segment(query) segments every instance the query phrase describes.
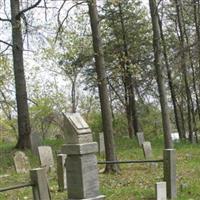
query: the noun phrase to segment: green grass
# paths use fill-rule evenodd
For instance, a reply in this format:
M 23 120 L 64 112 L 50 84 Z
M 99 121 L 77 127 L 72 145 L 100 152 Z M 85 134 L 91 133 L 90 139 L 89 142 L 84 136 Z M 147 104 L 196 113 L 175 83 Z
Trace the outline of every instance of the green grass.
M 162 181 L 163 175 L 163 167 L 161 162 L 157 167 L 147 164 L 123 164 L 119 166 L 121 170 L 119 174 L 99 174 L 101 193 L 106 195 L 106 199 L 111 200 L 134 200 L 151 199 L 155 198 L 154 184 L 158 181 Z M 177 150 L 177 187 L 178 195 L 177 200 L 200 200 L 200 145 L 198 144 L 193 145 L 186 142 L 178 143 L 174 146 Z M 15 171 L 12 158 L 16 150 L 13 149 L 14 145 L 6 145 L 0 143 L 0 175 L 7 174 L 10 176 L 4 178 L 0 178 L 0 188 L 1 188 L 29 181 L 29 174 L 16 174 Z M 116 138 L 117 155 L 119 160 L 140 159 L 144 159 L 142 149 L 138 146 L 137 142 L 124 137 Z M 30 188 L 25 189 L 15 190 L 8 192 L 0 193 L 0 200 L 32 200 L 32 193 Z M 53 200 L 67 199 L 67 192 L 57 192 L 58 188 L 57 189 L 56 173 L 54 172 L 48 176 L 52 178 L 50 181 L 50 189 Z M 157 139 L 151 140 L 152 144 L 154 158 L 158 159 L 162 158 L 163 146 L 163 142 L 161 138 Z M 61 141 L 49 140 L 44 142 L 45 145 L 49 145 L 52 147 L 54 152 L 58 152 L 63 142 Z M 26 152 L 31 162 L 31 167 L 36 167 L 40 165 L 36 157 L 32 155 L 30 151 Z M 98 157 L 98 160 L 103 160 L 104 156 Z M 99 171 L 105 166 L 99 165 Z

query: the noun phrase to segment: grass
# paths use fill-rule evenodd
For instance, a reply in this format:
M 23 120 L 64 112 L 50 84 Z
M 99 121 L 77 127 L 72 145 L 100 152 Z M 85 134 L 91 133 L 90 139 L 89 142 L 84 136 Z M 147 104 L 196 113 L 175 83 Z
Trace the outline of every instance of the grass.
M 120 167 L 121 170 L 119 174 L 111 174 L 107 175 L 101 173 L 99 174 L 100 184 L 100 189 L 102 194 L 106 195 L 106 199 L 111 200 L 149 200 L 155 198 L 154 186 L 156 182 L 161 181 L 163 177 L 163 167 L 161 162 L 157 167 L 147 164 L 121 164 Z M 177 187 L 178 195 L 177 200 L 200 200 L 200 144 L 190 144 L 186 142 L 181 143 L 177 143 L 175 147 L 177 151 Z M 0 143 L 0 176 L 4 174 L 8 174 L 8 177 L 0 177 L 0 188 L 1 188 L 29 181 L 29 174 L 16 174 L 15 171 L 12 158 L 16 150 L 12 149 L 14 145 L 7 145 Z M 140 159 L 144 159 L 142 149 L 138 146 L 136 142 L 125 137 L 118 137 L 116 140 L 117 154 L 119 160 Z M 27 188 L 23 189 L 15 190 L 3 193 L 0 193 L 0 200 L 32 200 L 32 195 L 31 188 Z M 67 192 L 58 192 L 56 177 L 56 173 L 52 173 L 48 176 L 51 177 L 50 184 L 50 189 L 52 197 L 52 200 L 56 200 L 67 199 Z M 155 159 L 162 159 L 163 144 L 162 139 L 158 139 L 150 140 L 152 143 L 153 153 Z M 58 152 L 63 142 L 61 141 L 57 140 L 48 140 L 43 143 L 52 147 L 54 152 Z M 30 151 L 26 152 L 30 160 L 32 168 L 40 165 L 36 157 L 32 155 Z M 103 160 L 104 156 L 100 156 L 97 160 Z M 105 166 L 99 165 L 99 171 Z

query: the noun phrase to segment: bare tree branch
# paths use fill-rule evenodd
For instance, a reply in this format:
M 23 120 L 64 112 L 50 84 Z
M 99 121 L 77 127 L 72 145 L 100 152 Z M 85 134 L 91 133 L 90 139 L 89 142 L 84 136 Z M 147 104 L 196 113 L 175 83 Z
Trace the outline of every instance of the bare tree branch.
M 64 23 L 67 19 L 71 10 L 75 7 L 84 3 L 86 2 L 81 1 L 83 2 L 79 2 L 78 4 L 78 2 L 69 8 L 67 12 L 65 17 L 59 25 L 56 35 L 55 40 L 55 44 L 58 38 L 58 36 L 61 31 L 62 27 Z M 61 9 L 58 10 L 62 11 L 61 10 L 64 5 L 64 2 L 61 6 Z
M 0 17 L 0 21 L 7 22 L 11 22 L 11 20 L 9 19 L 5 19 Z
M 12 47 L 13 45 L 5 41 L 1 40 L 0 39 L 0 43 L 2 43 Z
M 36 7 L 40 4 L 42 0 L 38 0 L 36 3 L 20 11 L 17 16 L 18 17 L 25 13 L 26 12 Z

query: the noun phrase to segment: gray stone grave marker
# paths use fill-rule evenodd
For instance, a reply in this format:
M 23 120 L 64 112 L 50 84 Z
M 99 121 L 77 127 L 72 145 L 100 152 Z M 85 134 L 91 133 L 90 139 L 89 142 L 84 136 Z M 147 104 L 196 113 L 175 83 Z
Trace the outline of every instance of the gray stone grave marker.
M 98 147 L 96 142 L 93 142 L 91 131 L 87 124 L 79 114 L 75 113 L 70 115 L 64 115 L 64 119 L 65 129 L 67 128 L 65 135 L 66 140 L 68 144 L 62 146 L 62 153 L 67 154 L 66 164 L 67 174 L 67 179 L 68 199 L 70 200 L 74 199 L 79 200 L 100 200 L 104 199 L 104 196 L 99 194 L 99 183 L 98 178 L 97 159 L 95 153 L 98 152 Z
M 57 175 L 58 183 L 59 191 L 65 191 L 63 190 L 67 189 L 67 181 L 66 168 L 65 163 L 67 156 L 66 154 L 58 154 L 57 157 Z
M 24 152 L 19 151 L 15 153 L 14 158 L 14 162 L 15 168 L 17 173 L 27 173 L 30 169 L 30 164 L 28 158 L 25 154 Z
M 36 133 L 32 132 L 34 133 L 31 133 L 30 137 L 31 145 L 31 149 L 33 153 L 33 154 L 38 155 L 38 147 L 42 145 L 42 139 L 40 135 Z
M 42 167 L 46 167 L 47 171 L 50 169 L 52 169 L 54 165 L 54 162 L 52 148 L 49 146 L 39 146 L 38 149 L 39 156 L 41 165 Z
M 145 141 L 144 137 L 144 133 L 142 132 L 137 132 L 137 139 L 140 147 L 141 145 L 142 147 L 143 142 Z
M 156 200 L 167 200 L 167 193 L 166 190 L 167 192 L 166 186 L 166 182 L 157 182 L 156 185 Z
M 99 154 L 104 154 L 105 152 L 105 147 L 104 138 L 104 134 L 103 133 L 99 133 L 98 142 L 98 146 Z
M 93 140 L 90 128 L 80 115 L 79 113 L 74 113 L 73 115 L 70 113 L 69 113 L 65 116 L 64 114 L 64 133 L 65 139 L 68 145 L 69 144 L 79 144 L 92 142 Z
M 143 142 L 142 146 L 143 148 L 143 154 L 144 152 L 145 159 L 149 160 L 153 158 L 151 157 L 153 157 L 151 144 L 148 140 L 147 142 Z

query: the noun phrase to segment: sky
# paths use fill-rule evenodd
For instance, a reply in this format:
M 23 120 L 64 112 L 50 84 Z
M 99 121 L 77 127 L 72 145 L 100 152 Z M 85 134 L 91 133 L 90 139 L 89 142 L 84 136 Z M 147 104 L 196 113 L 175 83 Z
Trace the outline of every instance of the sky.
M 45 37 L 53 36 L 53 34 L 55 38 L 55 31 L 48 31 L 48 26 L 55 26 L 57 23 L 57 18 L 56 16 L 58 9 L 62 3 L 62 1 L 56 0 L 48 1 L 48 6 L 49 8 L 45 14 L 44 9 L 40 8 L 35 9 L 28 13 L 27 14 L 27 18 L 30 23 L 29 30 L 32 33 L 28 35 L 30 36 L 24 38 L 24 48 L 27 50 L 24 52 L 25 68 L 27 80 L 27 83 L 31 88 L 36 80 L 39 82 L 45 91 L 45 86 L 52 82 L 57 82 L 58 86 L 61 91 L 65 88 L 69 88 L 69 83 L 65 80 L 63 76 L 57 75 L 56 79 L 52 72 L 47 71 L 45 67 L 45 63 L 38 62 L 41 57 L 37 53 L 41 45 L 45 46 Z M 6 24 L 0 21 L 0 40 L 4 40 L 10 42 L 11 38 L 11 30 L 8 23 Z M 67 9 L 72 6 L 72 0 L 66 3 L 66 7 L 62 10 L 61 15 L 61 20 L 65 15 Z M 5 18 L 4 9 L 0 6 L 0 17 Z M 39 73 L 35 74 L 32 73 L 32 69 L 36 69 L 38 68 L 40 69 Z M 10 7 L 8 3 L 6 3 L 6 9 L 9 16 L 9 7 Z M 143 0 L 144 5 L 148 6 L 148 0 Z M 66 91 L 66 96 L 70 96 L 70 90 Z M 31 21 L 33 18 L 35 24 L 33 28 Z M 101 4 L 105 0 L 96 0 Z M 71 11 L 69 15 L 73 16 L 73 11 Z M 11 51 L 8 51 L 8 55 L 9 53 L 11 57 Z M 43 24 L 47 25 L 43 27 Z M 2 44 L 0 44 L 0 47 L 2 47 Z M 29 1 L 23 1 L 26 2 L 31 2 Z M 41 42 L 43 40 L 44 44 Z

